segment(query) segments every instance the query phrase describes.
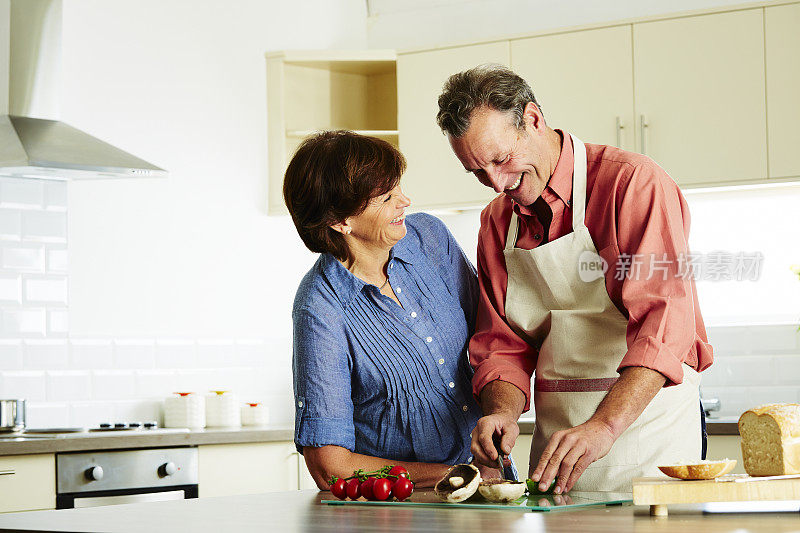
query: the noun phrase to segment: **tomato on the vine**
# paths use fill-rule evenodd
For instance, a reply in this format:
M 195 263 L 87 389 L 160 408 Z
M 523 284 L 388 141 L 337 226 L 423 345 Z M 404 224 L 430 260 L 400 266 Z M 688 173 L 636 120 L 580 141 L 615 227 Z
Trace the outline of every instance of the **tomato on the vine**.
M 335 482 L 331 484 L 330 490 L 333 495 L 339 499 L 343 500 L 347 498 L 346 485 L 346 480 L 342 478 L 338 478 Z
M 388 472 L 389 475 L 397 476 L 398 478 L 403 477 L 409 479 L 410 475 L 405 467 L 397 465 L 394 465 Z
M 383 501 L 389 499 L 391 495 L 392 491 L 392 481 L 386 478 L 381 478 L 376 480 L 373 486 L 373 493 L 376 500 Z
M 414 485 L 408 478 L 400 477 L 395 483 L 392 489 L 392 493 L 398 499 L 396 500 L 402 501 L 409 497 L 413 493 Z
M 353 500 L 357 500 L 361 495 L 360 486 L 360 482 L 358 478 L 353 478 L 348 481 L 346 486 L 346 490 L 347 496 Z
M 371 477 L 362 482 L 360 486 L 361 494 L 363 496 L 368 500 L 373 500 L 375 499 L 373 490 L 375 483 L 378 479 Z

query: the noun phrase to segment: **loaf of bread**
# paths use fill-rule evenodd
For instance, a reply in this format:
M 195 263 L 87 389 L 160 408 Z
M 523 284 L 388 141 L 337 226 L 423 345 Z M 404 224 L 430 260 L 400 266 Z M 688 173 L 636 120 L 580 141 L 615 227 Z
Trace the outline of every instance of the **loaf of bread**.
M 745 471 L 752 476 L 760 476 L 800 474 L 800 404 L 770 404 L 748 410 L 741 415 L 738 424 Z

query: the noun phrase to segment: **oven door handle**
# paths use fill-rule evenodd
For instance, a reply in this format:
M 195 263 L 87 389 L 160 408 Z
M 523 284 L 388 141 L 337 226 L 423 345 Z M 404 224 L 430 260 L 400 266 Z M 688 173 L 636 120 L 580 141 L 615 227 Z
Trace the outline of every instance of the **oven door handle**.
M 106 496 L 84 497 L 75 497 L 74 502 L 74 507 L 78 508 L 93 507 L 109 505 L 163 501 L 181 500 L 185 498 L 185 494 L 183 490 L 177 490 L 173 491 L 169 491 L 134 494 Z

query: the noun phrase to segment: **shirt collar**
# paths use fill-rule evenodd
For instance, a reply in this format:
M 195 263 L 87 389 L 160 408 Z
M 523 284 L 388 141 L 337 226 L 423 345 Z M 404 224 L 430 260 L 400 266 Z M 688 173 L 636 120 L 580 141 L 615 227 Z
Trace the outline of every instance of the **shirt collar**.
M 571 138 L 569 134 L 560 130 L 555 130 L 561 134 L 561 152 L 555 168 L 542 193 L 542 198 L 550 205 L 559 200 L 567 206 L 571 206 L 572 183 L 574 164 L 574 151 Z M 521 206 L 512 202 L 515 210 L 519 214 L 534 215 L 533 206 Z
M 334 292 L 344 307 L 347 307 L 351 302 L 363 289 L 366 283 L 351 273 L 330 253 L 323 253 L 321 256 L 321 268 L 324 275 L 330 284 Z
M 414 255 L 415 251 L 414 240 L 409 238 L 407 233 L 401 240 L 394 245 L 390 251 L 389 262 L 391 263 L 392 259 L 397 259 L 409 264 L 413 264 L 414 260 Z M 411 230 L 407 227 L 407 232 Z

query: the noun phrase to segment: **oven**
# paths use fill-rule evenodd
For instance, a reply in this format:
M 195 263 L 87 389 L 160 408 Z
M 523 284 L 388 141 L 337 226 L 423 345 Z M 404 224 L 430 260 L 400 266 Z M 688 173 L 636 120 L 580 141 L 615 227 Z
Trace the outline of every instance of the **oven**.
M 196 447 L 171 447 L 142 449 L 60 453 L 56 455 L 56 508 L 60 509 L 194 498 L 198 497 L 198 451 Z

